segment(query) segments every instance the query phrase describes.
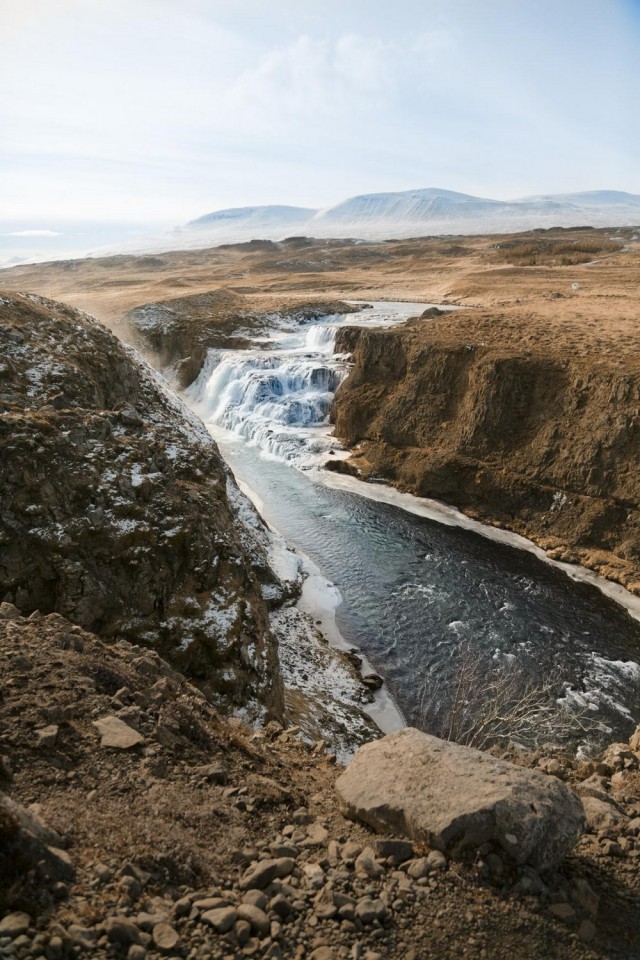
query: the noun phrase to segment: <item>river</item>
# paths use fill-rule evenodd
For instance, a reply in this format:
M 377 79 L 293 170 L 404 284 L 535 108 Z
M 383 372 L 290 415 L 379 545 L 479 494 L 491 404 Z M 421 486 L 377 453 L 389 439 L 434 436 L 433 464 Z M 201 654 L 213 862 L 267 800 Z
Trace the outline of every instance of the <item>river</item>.
M 332 436 L 328 420 L 334 390 L 348 371 L 348 359 L 333 354 L 335 331 L 340 324 L 394 324 L 421 313 L 428 304 L 379 303 L 358 314 L 327 317 L 310 324 L 280 328 L 253 349 L 242 351 L 212 351 L 197 381 L 190 387 L 186 397 L 208 426 L 237 479 L 250 490 L 266 521 L 298 550 L 306 554 L 341 593 L 336 622 L 346 642 L 362 650 L 383 678 L 408 723 L 432 730 L 435 713 L 444 711 L 460 677 L 461 663 L 472 658 L 477 697 L 498 671 L 519 676 L 523 685 L 550 682 L 555 709 L 584 716 L 589 731 L 573 730 L 570 737 L 572 750 L 628 737 L 640 717 L 640 622 L 593 585 L 577 581 L 529 551 L 451 523 L 450 514 L 420 516 L 401 507 L 364 496 L 319 468 L 329 457 L 346 455 Z

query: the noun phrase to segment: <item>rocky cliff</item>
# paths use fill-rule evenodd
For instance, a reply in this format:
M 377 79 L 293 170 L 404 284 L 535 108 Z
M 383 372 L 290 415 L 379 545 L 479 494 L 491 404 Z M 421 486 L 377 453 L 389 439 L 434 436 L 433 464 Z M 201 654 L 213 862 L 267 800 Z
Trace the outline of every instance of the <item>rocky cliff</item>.
M 338 333 L 336 351 L 352 353 L 353 370 L 337 392 L 333 414 L 337 436 L 356 451 L 348 466 L 366 478 L 380 477 L 411 493 L 447 501 L 481 520 L 511 529 L 535 540 L 557 558 L 582 563 L 640 593 L 640 482 L 636 468 L 640 458 L 640 372 L 639 365 L 617 359 L 585 348 L 578 338 L 558 349 L 535 319 L 515 337 L 506 313 L 481 314 L 472 311 L 413 320 L 402 328 L 382 331 L 348 327 Z
M 179 402 L 165 393 L 157 376 L 103 327 L 86 314 L 33 295 L 0 295 L 0 599 L 15 603 L 22 612 L 56 612 L 105 637 L 118 637 L 153 647 L 200 684 L 220 705 L 263 705 L 280 714 L 283 704 L 276 645 L 269 628 L 268 602 L 277 602 L 281 589 L 266 560 L 266 548 L 254 526 L 244 522 L 242 500 L 209 435 Z

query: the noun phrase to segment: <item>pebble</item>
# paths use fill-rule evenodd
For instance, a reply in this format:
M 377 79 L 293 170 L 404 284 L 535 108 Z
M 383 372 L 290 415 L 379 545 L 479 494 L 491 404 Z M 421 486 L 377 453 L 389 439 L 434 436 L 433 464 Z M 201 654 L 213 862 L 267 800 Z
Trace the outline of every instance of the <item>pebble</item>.
M 8 936 L 13 939 L 26 932 L 29 928 L 31 924 L 31 918 L 27 913 L 21 912 L 15 912 L 7 915 L 0 922 L 0 937 Z
M 119 916 L 109 917 L 104 921 L 105 932 L 110 942 L 125 944 L 140 944 L 140 932 L 136 925 L 127 917 Z
M 249 923 L 254 931 L 261 936 L 266 936 L 270 931 L 270 921 L 268 916 L 263 910 L 256 906 L 248 903 L 241 903 L 237 909 L 237 914 L 238 918 Z
M 355 860 L 355 869 L 357 875 L 364 876 L 371 878 L 376 878 L 380 876 L 384 873 L 384 869 L 376 860 L 374 850 L 370 847 L 366 847 Z
M 235 935 L 240 945 L 246 944 L 249 940 L 251 936 L 251 924 L 244 920 L 238 920 L 234 929 Z
M 283 878 L 289 875 L 293 870 L 295 866 L 295 861 L 291 858 L 279 858 L 272 860 L 269 859 L 261 861 L 249 868 L 241 880 L 239 885 L 241 889 L 265 889 L 275 878 Z
M 242 902 L 248 904 L 258 907 L 261 910 L 266 911 L 268 903 L 266 895 L 259 890 L 253 889 L 245 892 L 242 897 Z
M 412 860 L 407 869 L 407 873 L 410 878 L 417 880 L 428 876 L 431 872 L 432 868 L 426 857 L 422 857 Z
M 579 938 L 584 942 L 591 942 L 595 937 L 597 931 L 594 923 L 588 919 L 584 919 L 580 924 L 578 931 Z
M 569 903 L 554 903 L 549 906 L 550 911 L 557 919 L 564 920 L 571 920 L 575 918 L 576 914 L 574 909 Z
M 144 737 L 135 730 L 114 715 L 109 715 L 93 722 L 101 736 L 101 746 L 125 750 L 130 749 L 144 742 Z
M 360 920 L 364 925 L 368 925 L 372 924 L 374 920 L 382 918 L 385 914 L 385 909 L 384 905 L 380 899 L 364 898 L 357 903 L 355 910 L 356 918 Z
M 198 910 L 202 912 L 223 907 L 229 906 L 229 900 L 221 897 L 210 897 L 202 899 L 198 899 L 193 902 L 193 906 Z
M 327 830 L 321 823 L 312 823 L 307 829 L 307 835 L 301 845 L 305 847 L 314 846 L 319 846 L 325 844 L 328 840 L 329 835 Z
M 408 841 L 397 839 L 377 839 L 374 844 L 374 849 L 376 857 L 389 860 L 394 865 L 398 865 L 410 859 L 413 855 L 413 845 Z
M 142 945 L 136 944 L 132 944 L 129 948 L 127 955 L 127 960 L 144 960 L 147 956 L 147 952 L 146 948 Z
M 237 918 L 237 910 L 230 906 L 211 910 L 208 911 L 202 915 L 202 920 L 211 926 L 219 933 L 225 933 L 233 926 Z
M 325 876 L 321 866 L 316 863 L 305 863 L 302 867 L 306 882 L 312 889 L 317 890 L 323 886 L 325 882 Z
M 352 841 L 348 841 L 342 846 L 341 855 L 342 859 L 347 862 L 355 862 L 362 850 L 362 846 Z
M 288 899 L 281 894 L 277 894 L 269 903 L 269 909 L 274 912 L 283 919 L 289 918 L 294 908 Z
M 160 922 L 155 925 L 152 930 L 152 938 L 154 946 L 162 952 L 171 952 L 178 944 L 180 937 L 176 930 L 169 924 L 165 922 Z
M 47 749 L 54 747 L 57 741 L 59 733 L 59 729 L 58 725 L 50 725 L 36 731 L 36 742 L 37 747 Z

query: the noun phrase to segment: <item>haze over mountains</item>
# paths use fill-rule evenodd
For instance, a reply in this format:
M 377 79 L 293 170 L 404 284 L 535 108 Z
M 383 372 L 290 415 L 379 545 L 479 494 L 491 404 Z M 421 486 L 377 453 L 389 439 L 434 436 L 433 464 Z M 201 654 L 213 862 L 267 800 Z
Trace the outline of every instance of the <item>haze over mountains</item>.
M 126 253 L 136 254 L 198 248 L 260 239 L 277 241 L 292 236 L 381 240 L 434 235 L 507 233 L 539 228 L 582 226 L 616 227 L 640 225 L 640 195 L 608 190 L 527 197 L 509 201 L 494 200 L 437 188 L 428 188 L 408 191 L 357 195 L 328 208 L 318 209 L 286 205 L 259 205 L 216 210 L 173 229 L 149 225 L 42 223 L 35 226 L 48 229 L 22 229 L 23 224 L 0 222 L 0 268 L 22 263 Z
M 628 226 L 640 223 L 640 196 L 618 191 L 600 191 L 527 197 L 510 201 L 501 201 L 435 188 L 408 191 L 359 195 L 328 208 L 315 210 L 289 206 L 253 206 L 214 211 L 190 222 L 182 235 L 191 239 L 196 236 L 202 241 L 221 242 L 251 238 L 280 239 L 295 228 L 296 232 L 317 237 L 351 237 L 365 239 L 385 239 L 434 234 L 470 234 L 497 233 L 558 226 L 592 225 L 597 226 Z

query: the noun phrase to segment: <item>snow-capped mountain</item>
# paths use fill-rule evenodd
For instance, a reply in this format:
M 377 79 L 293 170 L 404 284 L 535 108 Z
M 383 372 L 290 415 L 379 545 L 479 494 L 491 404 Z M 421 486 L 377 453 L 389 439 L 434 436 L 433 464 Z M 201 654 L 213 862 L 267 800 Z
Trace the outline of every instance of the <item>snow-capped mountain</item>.
M 282 239 L 294 229 L 296 233 L 319 237 L 352 237 L 364 239 L 381 239 L 412 236 L 455 233 L 460 234 L 498 233 L 557 226 L 626 226 L 640 224 L 640 196 L 616 191 L 604 191 L 534 196 L 508 201 L 499 201 L 436 188 L 427 188 L 409 191 L 358 195 L 327 208 L 315 210 L 300 207 L 280 206 L 250 207 L 216 211 L 191 222 L 181 232 L 182 239 L 189 241 L 197 237 L 199 242 L 219 242 L 257 238 Z
M 214 226 L 227 227 L 234 224 L 243 224 L 258 227 L 268 227 L 275 223 L 278 227 L 285 226 L 293 226 L 307 222 L 316 212 L 314 209 L 282 205 L 267 205 L 265 206 L 258 206 L 224 209 L 210 213 L 190 222 L 187 226 L 200 228 Z
M 640 225 L 640 195 L 609 190 L 526 197 L 509 201 L 500 201 L 437 188 L 427 188 L 407 191 L 358 195 L 323 209 L 281 205 L 250 206 L 216 210 L 169 231 L 144 233 L 136 229 L 136 239 L 123 239 L 133 230 L 98 224 L 93 233 L 63 229 L 45 244 L 42 240 L 24 240 L 24 233 L 0 229 L 0 269 L 17 263 L 75 257 L 149 253 L 185 249 L 199 249 L 222 244 L 256 240 L 278 241 L 291 236 L 377 240 L 447 234 L 509 233 L 538 228 L 585 226 L 615 227 Z M 103 240 L 109 235 L 108 246 Z

